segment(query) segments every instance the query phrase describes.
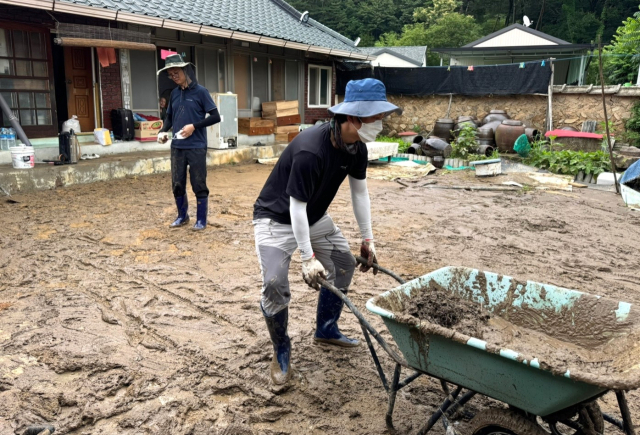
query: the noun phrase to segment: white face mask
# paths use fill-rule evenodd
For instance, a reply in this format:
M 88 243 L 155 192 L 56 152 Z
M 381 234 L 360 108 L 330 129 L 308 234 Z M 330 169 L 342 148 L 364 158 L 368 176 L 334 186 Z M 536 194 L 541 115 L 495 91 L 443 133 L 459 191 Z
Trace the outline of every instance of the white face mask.
M 357 130 L 360 140 L 364 143 L 374 142 L 377 136 L 383 129 L 383 125 L 382 120 L 378 120 L 372 123 L 362 123 L 361 128 Z

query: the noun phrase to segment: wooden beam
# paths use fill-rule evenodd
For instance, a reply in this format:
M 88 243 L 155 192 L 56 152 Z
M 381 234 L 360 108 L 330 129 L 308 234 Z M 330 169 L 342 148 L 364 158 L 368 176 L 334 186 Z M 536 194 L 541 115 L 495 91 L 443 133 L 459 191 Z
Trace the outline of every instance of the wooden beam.
M 136 50 L 151 51 L 155 51 L 156 47 L 154 44 L 113 40 L 99 39 L 75 38 L 69 38 L 66 37 L 62 38 L 55 38 L 54 42 L 59 45 L 65 46 L 82 47 L 101 47 Z

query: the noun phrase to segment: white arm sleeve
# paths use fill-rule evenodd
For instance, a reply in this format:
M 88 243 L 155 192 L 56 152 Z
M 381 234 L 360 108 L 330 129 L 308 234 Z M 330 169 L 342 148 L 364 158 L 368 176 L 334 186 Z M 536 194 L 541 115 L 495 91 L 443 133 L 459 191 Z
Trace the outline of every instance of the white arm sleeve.
M 302 260 L 307 260 L 313 257 L 313 252 L 310 240 L 310 233 L 308 220 L 306 210 L 307 203 L 298 200 L 290 196 L 290 213 L 293 233 L 300 251 Z
M 349 182 L 350 186 L 353 210 L 361 232 L 362 238 L 365 239 L 373 240 L 372 225 L 370 206 L 370 199 L 367 187 L 366 179 L 360 180 L 349 175 Z

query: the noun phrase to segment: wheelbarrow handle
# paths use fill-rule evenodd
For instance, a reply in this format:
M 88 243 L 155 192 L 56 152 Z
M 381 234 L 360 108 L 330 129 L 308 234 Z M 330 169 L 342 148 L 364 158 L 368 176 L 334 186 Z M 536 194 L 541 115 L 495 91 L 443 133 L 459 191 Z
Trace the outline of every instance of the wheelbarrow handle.
M 356 317 L 362 326 L 366 328 L 368 331 L 376 340 L 380 345 L 390 356 L 395 362 L 407 368 L 411 368 L 406 361 L 395 352 L 373 327 L 368 322 L 356 307 L 352 303 L 344 293 L 324 279 L 319 279 L 319 283 L 341 299 Z
M 392 271 L 381 266 L 380 266 L 376 263 L 375 263 L 371 266 L 375 269 L 388 275 L 393 278 L 401 284 L 403 284 L 407 282 Z M 354 256 L 357 262 L 363 265 L 367 265 L 368 263 L 367 259 L 364 258 L 360 256 Z

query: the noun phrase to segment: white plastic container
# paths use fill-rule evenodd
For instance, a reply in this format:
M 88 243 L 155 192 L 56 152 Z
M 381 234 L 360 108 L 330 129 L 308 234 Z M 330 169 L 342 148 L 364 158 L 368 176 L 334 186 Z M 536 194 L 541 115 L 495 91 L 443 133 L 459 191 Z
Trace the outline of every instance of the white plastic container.
M 597 184 L 600 185 L 614 185 L 615 183 L 612 172 L 602 172 L 597 178 Z M 616 178 L 619 182 L 623 174 L 617 174 Z
M 12 160 L 13 168 L 18 169 L 30 169 L 34 167 L 35 161 L 35 153 L 32 146 L 19 145 L 21 146 L 12 147 L 10 148 Z
M 494 159 L 490 160 L 475 161 L 469 162 L 469 165 L 475 167 L 477 177 L 488 176 L 494 176 L 498 175 L 502 173 L 501 168 L 501 159 Z

